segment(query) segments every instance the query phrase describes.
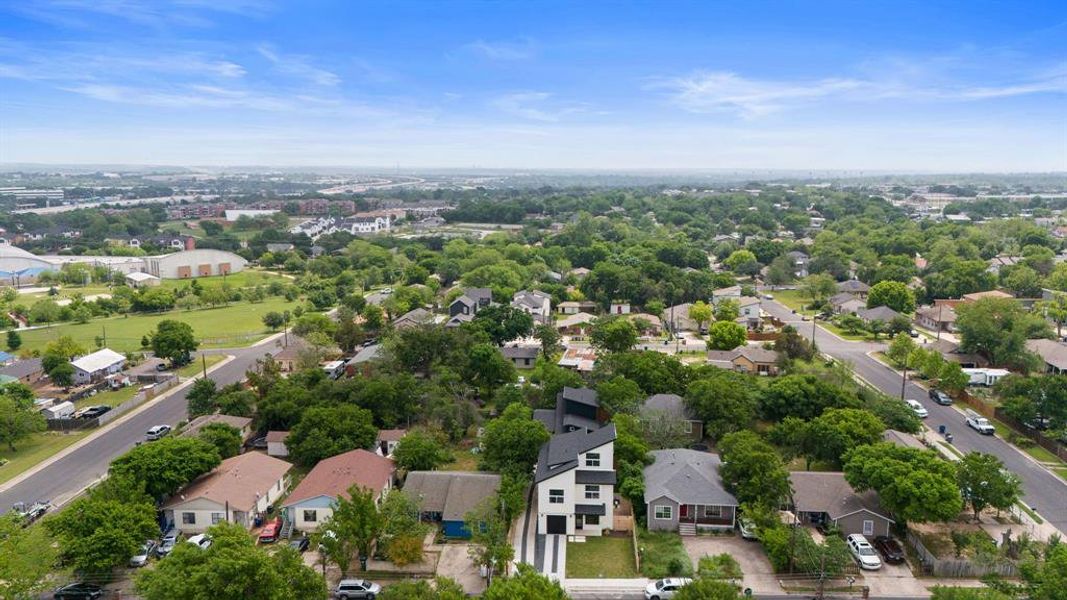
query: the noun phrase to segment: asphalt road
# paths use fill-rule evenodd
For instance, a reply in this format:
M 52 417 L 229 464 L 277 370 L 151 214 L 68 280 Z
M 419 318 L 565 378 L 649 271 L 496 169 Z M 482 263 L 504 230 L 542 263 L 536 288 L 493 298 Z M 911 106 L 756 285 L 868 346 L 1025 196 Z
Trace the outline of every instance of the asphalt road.
M 111 461 L 134 446 L 137 441 L 143 441 L 146 430 L 155 425 L 167 424 L 173 427 L 187 418 L 187 395 L 190 385 L 131 415 L 126 415 L 104 433 L 62 458 L 14 485 L 0 492 L 0 513 L 6 512 L 14 503 L 22 501 L 29 503 L 39 500 L 49 500 L 55 505 L 64 504 L 89 485 L 105 474 Z M 211 350 L 204 353 L 233 355 L 234 359 L 212 371 L 210 377 L 221 386 L 242 380 L 246 371 L 260 358 L 268 353 L 275 354 L 280 348 L 272 341 L 255 347 L 227 350 Z
M 1037 464 L 1020 451 L 998 437 L 982 435 L 966 425 L 963 414 L 957 408 L 937 404 L 929 400 L 928 391 L 908 380 L 903 391 L 906 398 L 918 400 L 929 412 L 926 424 L 936 431 L 939 425 L 945 425 L 954 438 L 953 445 L 962 452 L 977 451 L 994 455 L 1002 460 L 1007 470 L 1016 474 L 1022 479 L 1024 502 L 1038 511 L 1045 520 L 1062 532 L 1067 533 L 1067 483 Z M 900 397 L 902 376 L 866 353 L 884 348 L 884 344 L 845 341 L 819 326 L 814 340 L 820 351 L 837 359 L 850 361 L 854 366 L 855 373 L 888 395 Z M 798 332 L 810 339 L 813 332 L 812 321 L 802 321 L 789 309 L 777 302 L 764 300 L 764 310 L 797 328 Z

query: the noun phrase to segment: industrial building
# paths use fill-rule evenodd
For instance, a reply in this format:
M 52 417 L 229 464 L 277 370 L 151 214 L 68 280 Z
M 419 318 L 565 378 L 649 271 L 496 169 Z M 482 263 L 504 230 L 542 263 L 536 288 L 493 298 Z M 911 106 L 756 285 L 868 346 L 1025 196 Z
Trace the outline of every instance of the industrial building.
M 0 244 L 0 281 L 3 285 L 22 286 L 35 282 L 40 273 L 47 271 L 60 271 L 65 264 L 79 263 L 92 267 L 102 266 L 122 275 L 145 273 L 161 279 L 182 279 L 229 274 L 243 271 L 247 264 L 245 259 L 233 253 L 214 249 L 197 249 L 156 256 L 139 257 L 109 256 L 37 255 L 14 246 Z

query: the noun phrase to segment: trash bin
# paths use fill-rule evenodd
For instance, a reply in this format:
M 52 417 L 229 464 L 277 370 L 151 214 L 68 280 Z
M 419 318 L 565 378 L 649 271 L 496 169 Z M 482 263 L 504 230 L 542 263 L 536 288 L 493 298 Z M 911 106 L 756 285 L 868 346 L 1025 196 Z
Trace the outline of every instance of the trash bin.
M 938 433 L 942 435 L 946 434 L 946 426 L 944 425 L 939 425 L 938 428 Z

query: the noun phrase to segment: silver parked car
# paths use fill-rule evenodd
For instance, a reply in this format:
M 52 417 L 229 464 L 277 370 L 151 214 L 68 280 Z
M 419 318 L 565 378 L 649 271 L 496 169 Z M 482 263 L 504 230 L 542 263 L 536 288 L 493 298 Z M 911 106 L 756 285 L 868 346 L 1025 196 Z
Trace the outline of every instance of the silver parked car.
M 156 548 L 156 542 L 153 540 L 147 540 L 142 546 L 138 553 L 132 557 L 129 563 L 131 567 L 141 567 L 147 564 L 148 560 L 152 553 Z

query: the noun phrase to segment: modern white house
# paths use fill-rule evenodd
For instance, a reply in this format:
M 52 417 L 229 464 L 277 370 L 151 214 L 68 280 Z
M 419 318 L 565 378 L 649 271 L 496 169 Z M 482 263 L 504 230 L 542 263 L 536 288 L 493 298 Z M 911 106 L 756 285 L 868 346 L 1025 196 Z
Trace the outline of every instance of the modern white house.
M 70 362 L 75 371 L 74 382 L 79 385 L 101 380 L 107 376 L 121 371 L 125 364 L 126 360 L 125 356 L 108 348 L 104 348 L 96 352 L 81 357 Z
M 613 465 L 616 431 L 614 423 L 590 432 L 583 429 L 553 436 L 540 450 L 534 477 L 537 494 L 537 534 L 542 535 L 565 535 L 600 536 L 604 530 L 613 528 L 614 512 L 613 498 L 616 475 Z

